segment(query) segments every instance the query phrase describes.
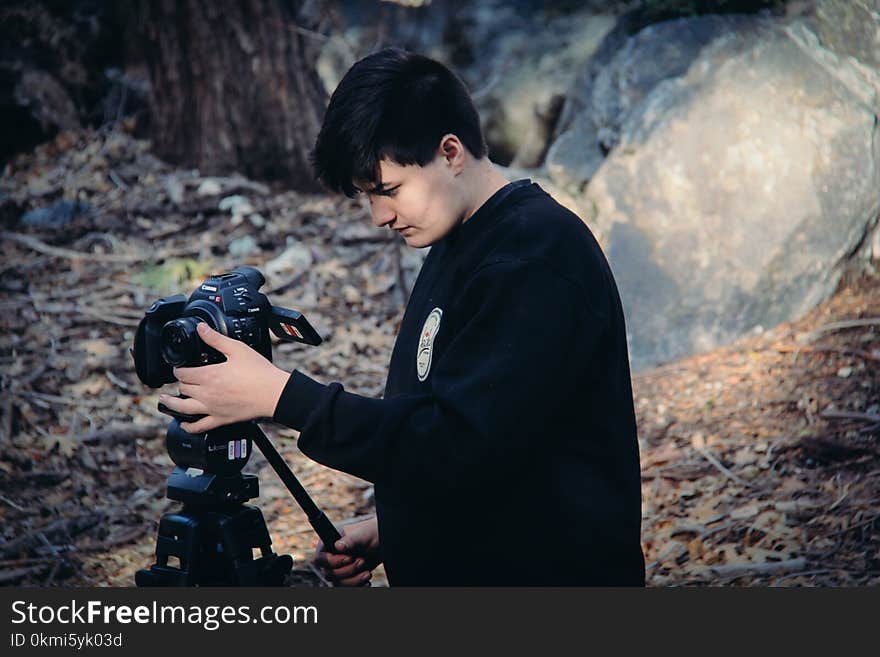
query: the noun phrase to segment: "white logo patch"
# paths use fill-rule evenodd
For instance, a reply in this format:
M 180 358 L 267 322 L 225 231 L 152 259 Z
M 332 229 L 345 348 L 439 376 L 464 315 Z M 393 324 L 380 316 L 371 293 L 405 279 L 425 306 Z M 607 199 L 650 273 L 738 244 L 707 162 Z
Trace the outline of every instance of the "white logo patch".
M 416 361 L 417 373 L 419 381 L 425 381 L 429 373 L 431 366 L 434 342 L 439 329 L 443 310 L 439 308 L 436 308 L 431 311 L 424 324 L 420 335 Z

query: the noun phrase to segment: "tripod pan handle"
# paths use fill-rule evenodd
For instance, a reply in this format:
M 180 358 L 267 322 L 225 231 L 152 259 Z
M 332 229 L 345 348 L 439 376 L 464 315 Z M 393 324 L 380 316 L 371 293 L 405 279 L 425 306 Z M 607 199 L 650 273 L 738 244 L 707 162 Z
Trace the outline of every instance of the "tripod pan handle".
M 335 552 L 335 544 L 342 536 L 323 511 L 319 511 L 317 515 L 308 519 L 324 545 L 325 550 L 329 552 Z

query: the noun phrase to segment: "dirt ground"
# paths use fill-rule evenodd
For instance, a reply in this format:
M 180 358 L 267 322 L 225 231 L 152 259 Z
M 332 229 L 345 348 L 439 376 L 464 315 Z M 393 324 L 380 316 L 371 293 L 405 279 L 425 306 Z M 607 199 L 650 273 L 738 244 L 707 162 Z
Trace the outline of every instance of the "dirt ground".
M 69 132 L 8 165 L 0 182 L 0 368 L 0 584 L 38 586 L 130 586 L 136 571 L 152 563 L 158 517 L 178 506 L 164 498 L 164 483 L 173 466 L 164 449 L 165 418 L 156 412 L 157 392 L 138 382 L 128 351 L 136 325 L 151 302 L 162 295 L 189 292 L 207 275 L 244 263 L 259 266 L 267 276 L 266 291 L 273 303 L 302 310 L 327 340 L 318 348 L 276 344 L 275 361 L 284 368 L 302 368 L 324 381 L 339 380 L 356 393 L 379 396 L 396 328 L 420 259 L 399 243 L 372 230 L 366 209 L 357 202 L 275 191 L 237 177 L 213 178 L 171 168 L 149 155 L 149 145 L 120 132 Z M 633 377 L 643 472 L 643 540 L 650 586 L 859 586 L 880 584 L 880 374 L 880 276 L 871 269 L 844 277 L 835 296 L 796 321 L 767 329 L 716 351 L 638 373 Z M 309 561 L 316 540 L 307 520 L 259 453 L 246 469 L 259 475 L 261 494 L 255 501 L 265 515 L 277 552 L 294 555 L 296 585 L 324 585 Z M 367 482 L 325 468 L 298 454 L 294 431 L 264 424 L 268 434 L 317 503 L 337 522 L 372 511 L 372 489 Z M 387 583 L 380 567 L 372 585 Z

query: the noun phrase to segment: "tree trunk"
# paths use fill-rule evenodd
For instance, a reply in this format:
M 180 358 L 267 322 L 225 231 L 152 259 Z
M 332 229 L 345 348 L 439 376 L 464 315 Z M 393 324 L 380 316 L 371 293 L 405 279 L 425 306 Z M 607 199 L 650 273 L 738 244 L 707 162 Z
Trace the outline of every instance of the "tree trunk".
M 282 181 L 291 188 L 304 190 L 317 189 L 307 157 L 319 130 L 325 99 L 324 91 L 315 70 L 318 40 L 307 31 L 300 0 L 137 0 L 135 17 L 141 37 L 141 50 L 150 71 L 153 144 L 157 154 L 167 160 L 211 175 L 236 171 L 253 178 Z

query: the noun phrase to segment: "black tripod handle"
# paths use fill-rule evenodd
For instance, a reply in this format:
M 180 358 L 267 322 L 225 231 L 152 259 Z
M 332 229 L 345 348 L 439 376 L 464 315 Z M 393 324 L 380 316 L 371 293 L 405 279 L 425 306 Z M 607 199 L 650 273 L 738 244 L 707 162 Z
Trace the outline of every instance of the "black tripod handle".
M 327 551 L 333 552 L 336 541 L 340 539 L 341 535 L 323 511 L 317 506 L 263 431 L 256 423 L 250 422 L 250 428 L 251 439 L 257 446 L 305 513 L 311 525 L 323 543 Z

